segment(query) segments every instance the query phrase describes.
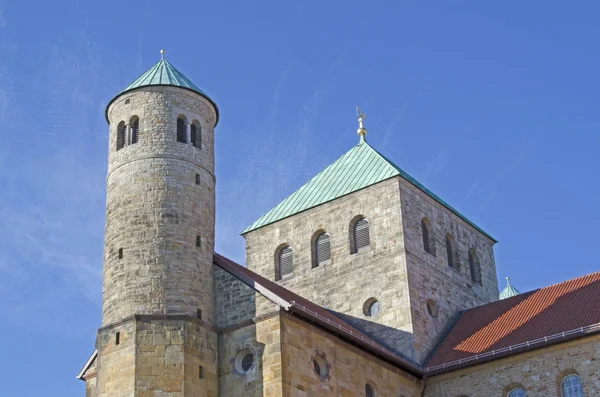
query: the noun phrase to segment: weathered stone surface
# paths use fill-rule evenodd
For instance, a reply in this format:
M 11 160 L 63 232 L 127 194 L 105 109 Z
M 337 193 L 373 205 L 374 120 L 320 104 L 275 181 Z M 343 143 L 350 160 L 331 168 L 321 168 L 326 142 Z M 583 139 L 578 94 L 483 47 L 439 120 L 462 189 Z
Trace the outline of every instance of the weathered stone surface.
M 463 395 L 473 397 L 506 396 L 511 389 L 518 387 L 524 388 L 528 397 L 562 396 L 561 383 L 564 377 L 571 374 L 576 374 L 580 377 L 584 396 L 600 396 L 600 366 L 598 362 L 600 355 L 600 336 L 597 335 L 525 353 L 469 368 L 455 371 L 428 379 L 424 397 L 453 397 Z
M 146 87 L 121 96 L 110 107 L 108 114 L 110 122 L 106 223 L 104 257 L 103 326 L 134 314 L 185 314 L 196 316 L 197 308 L 202 310 L 204 320 L 211 325 L 213 320 L 213 267 L 215 207 L 214 146 L 213 132 L 216 111 L 206 99 L 190 91 L 172 87 Z M 176 141 L 177 115 L 184 115 L 189 122 L 196 120 L 201 124 L 201 149 Z M 140 118 L 139 142 L 128 145 L 117 151 L 117 128 L 121 121 L 128 123 L 134 115 Z M 196 235 L 201 235 L 201 247 L 196 247 Z M 119 249 L 123 249 L 123 258 L 119 260 Z M 196 184 L 196 174 L 200 175 L 200 184 Z

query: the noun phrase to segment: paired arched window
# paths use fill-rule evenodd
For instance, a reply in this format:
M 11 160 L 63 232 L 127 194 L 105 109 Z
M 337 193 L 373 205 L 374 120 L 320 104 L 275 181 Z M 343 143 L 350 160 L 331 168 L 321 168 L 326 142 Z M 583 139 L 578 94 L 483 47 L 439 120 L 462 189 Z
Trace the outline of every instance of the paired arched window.
M 366 248 L 370 246 L 370 238 L 369 223 L 367 219 L 361 216 L 354 220 L 351 226 L 352 232 L 351 238 L 352 248 L 351 252 L 356 253 L 362 249 Z
M 576 374 L 572 374 L 567 376 L 562 380 L 561 385 L 562 397 L 584 397 L 583 391 L 581 383 L 579 376 L 575 375 Z
M 375 395 L 375 393 L 373 388 L 368 382 L 365 386 L 365 396 L 368 397 L 374 397 Z
M 508 393 L 507 397 L 525 397 L 527 396 L 525 390 L 522 388 L 515 388 Z
M 123 148 L 125 145 L 126 140 L 127 136 L 127 127 L 124 121 L 122 121 L 118 124 L 117 131 L 117 144 L 116 149 L 117 151 Z
M 329 261 L 331 258 L 331 253 L 330 238 L 329 234 L 323 231 L 318 234 L 314 240 L 314 244 L 313 249 L 314 252 L 313 267 L 317 267 L 322 264 Z
M 190 136 L 190 140 L 192 145 L 197 148 L 201 148 L 201 130 L 200 123 L 196 120 L 194 120 L 191 125 L 190 128 L 191 129 Z
M 139 119 L 136 115 L 131 119 L 130 123 L 131 129 L 131 144 L 135 144 L 138 142 L 139 132 Z
M 186 120 L 184 116 L 178 116 L 177 121 L 177 142 L 186 143 L 187 143 L 186 134 Z
M 435 242 L 433 233 L 430 222 L 425 216 L 421 221 L 421 226 L 424 250 L 431 255 L 435 255 Z
M 293 273 L 293 251 L 291 247 L 284 245 L 279 251 L 277 258 L 276 274 L 276 278 L 279 280 Z
M 456 246 L 455 241 L 452 235 L 448 234 L 447 234 L 445 239 L 446 243 L 447 260 L 448 266 L 449 266 L 454 269 L 457 269 L 456 252 Z
M 478 257 L 474 248 L 470 248 L 468 254 L 468 258 L 471 280 L 471 281 L 480 285 L 482 284 L 481 275 L 481 268 L 480 263 Z

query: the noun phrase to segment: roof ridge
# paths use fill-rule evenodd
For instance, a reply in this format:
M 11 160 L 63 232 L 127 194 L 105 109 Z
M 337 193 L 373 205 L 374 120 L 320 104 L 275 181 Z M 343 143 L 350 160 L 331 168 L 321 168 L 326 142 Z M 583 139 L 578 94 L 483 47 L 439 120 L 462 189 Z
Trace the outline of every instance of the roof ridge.
M 564 284 L 589 277 L 593 277 L 595 275 L 600 275 L 600 271 L 597 271 L 590 273 L 565 280 L 556 283 L 541 287 L 528 291 L 522 292 L 517 295 L 509 297 L 504 299 L 500 299 L 467 309 L 460 313 L 466 313 L 476 309 L 482 308 L 490 305 L 497 304 L 500 302 L 509 302 L 516 298 L 523 298 L 528 296 L 538 291 L 545 290 L 556 287 L 562 284 Z

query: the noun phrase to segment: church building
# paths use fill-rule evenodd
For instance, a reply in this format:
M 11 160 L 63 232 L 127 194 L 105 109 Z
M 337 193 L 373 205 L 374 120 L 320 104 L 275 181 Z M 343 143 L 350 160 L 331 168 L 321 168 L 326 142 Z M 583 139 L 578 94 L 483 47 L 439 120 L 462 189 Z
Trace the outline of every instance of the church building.
M 104 245 L 102 320 L 97 334 L 95 350 L 76 377 L 86 383 L 86 397 L 385 397 L 591 397 L 600 395 L 600 271 L 522 294 L 509 284 L 499 293 L 494 256 L 494 238 L 367 143 L 364 115 L 357 109 L 359 127 L 356 145 L 241 232 L 246 244 L 245 264 L 238 264 L 215 252 L 215 205 L 214 132 L 219 120 L 218 106 L 203 91 L 164 58 L 108 102 L 105 114 L 109 127 L 106 221 Z

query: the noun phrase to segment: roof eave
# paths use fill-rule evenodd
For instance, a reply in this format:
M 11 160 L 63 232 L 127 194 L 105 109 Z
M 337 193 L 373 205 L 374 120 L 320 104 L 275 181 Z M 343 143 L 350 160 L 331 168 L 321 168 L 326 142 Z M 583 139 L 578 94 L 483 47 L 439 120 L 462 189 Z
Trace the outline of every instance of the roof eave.
M 76 379 L 83 380 L 85 380 L 84 375 L 96 358 L 98 354 L 98 350 L 96 349 L 95 349 L 76 377 Z
M 219 121 L 220 114 L 219 109 L 215 102 L 207 95 L 194 89 L 187 87 L 168 84 L 149 84 L 124 90 L 118 94 L 112 99 L 108 103 L 105 110 L 105 116 L 107 123 L 110 123 L 108 116 L 108 112 L 111 105 L 121 96 L 136 90 L 148 87 L 158 87 L 160 86 L 165 87 L 170 87 L 177 88 L 193 92 L 209 101 L 215 110 L 216 115 L 215 128 Z

